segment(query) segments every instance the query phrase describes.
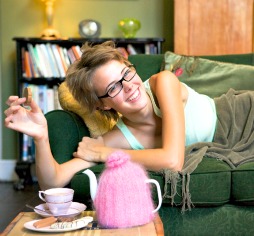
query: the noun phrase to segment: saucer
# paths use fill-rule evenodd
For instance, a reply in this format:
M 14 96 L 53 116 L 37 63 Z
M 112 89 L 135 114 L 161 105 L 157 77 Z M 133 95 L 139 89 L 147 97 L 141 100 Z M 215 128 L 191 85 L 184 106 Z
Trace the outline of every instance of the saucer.
M 46 204 L 46 203 L 36 206 L 37 209 L 34 209 L 34 213 L 35 212 L 39 215 L 43 217 L 58 216 L 69 217 L 73 217 L 78 215 L 86 209 L 86 205 L 85 205 L 81 203 L 76 202 L 72 202 L 71 206 L 70 207 L 66 213 L 62 214 L 56 214 L 50 213 L 48 208 Z M 49 213 L 41 211 L 40 210 L 44 210 L 49 212 Z M 37 210 L 38 208 L 39 210 Z
M 56 228 L 51 228 L 50 226 L 39 228 L 35 228 L 33 224 L 39 220 L 35 220 L 27 222 L 24 225 L 25 228 L 30 230 L 39 232 L 56 233 L 72 231 L 86 227 L 89 223 L 93 221 L 93 218 L 91 217 L 84 217 L 88 219 L 79 222 L 79 224 L 75 224 L 70 228 L 60 228 L 62 227 Z

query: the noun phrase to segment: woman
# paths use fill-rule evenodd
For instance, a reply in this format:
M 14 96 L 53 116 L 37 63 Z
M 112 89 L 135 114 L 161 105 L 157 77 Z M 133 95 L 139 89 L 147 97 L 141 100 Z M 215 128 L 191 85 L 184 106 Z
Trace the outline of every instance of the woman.
M 66 79 L 67 84 L 76 100 L 85 106 L 89 107 L 92 112 L 97 109 L 110 118 L 118 119 L 119 112 L 122 116 L 113 130 L 96 139 L 86 137 L 80 142 L 72 160 L 60 165 L 55 161 L 50 149 L 46 119 L 37 104 L 32 100 L 30 111 L 21 106 L 27 99 L 11 95 L 7 101 L 9 107 L 5 112 L 5 127 L 24 133 L 33 137 L 36 148 L 36 168 L 39 184 L 42 189 L 66 185 L 76 172 L 94 165 L 98 162 L 105 162 L 109 154 L 117 149 L 123 149 L 130 154 L 132 160 L 141 164 L 150 170 L 170 169 L 174 171 L 179 171 L 183 168 L 185 143 L 189 144 L 200 141 L 212 141 L 216 122 L 215 106 L 213 100 L 206 96 L 198 94 L 184 84 L 180 83 L 174 74 L 168 71 L 164 71 L 152 76 L 144 84 L 137 73 L 134 66 L 115 49 L 113 42 L 106 42 L 100 45 L 90 46 L 86 43 L 82 48 L 82 58 L 69 67 Z M 196 121 L 192 116 L 194 112 L 198 112 L 197 116 L 202 115 L 210 119 L 212 113 L 212 122 Z M 202 129 L 198 129 L 201 125 Z

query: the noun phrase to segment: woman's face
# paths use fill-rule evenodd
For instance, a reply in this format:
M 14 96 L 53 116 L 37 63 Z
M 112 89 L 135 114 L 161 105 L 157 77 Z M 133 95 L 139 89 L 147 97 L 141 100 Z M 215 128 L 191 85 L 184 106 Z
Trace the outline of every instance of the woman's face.
M 129 114 L 133 112 L 136 112 L 146 107 L 147 103 L 147 95 L 143 85 L 142 81 L 136 73 L 135 76 L 129 81 L 122 80 L 122 89 L 114 98 L 108 97 L 104 98 L 100 98 L 103 103 L 102 109 L 107 110 L 112 108 L 117 111 L 124 115 L 125 114 Z M 112 91 L 116 83 L 122 79 L 128 72 L 129 68 L 125 64 L 118 61 L 110 61 L 97 69 L 94 74 L 93 79 L 94 88 L 96 93 L 98 97 L 102 96 L 106 94 L 111 90 Z

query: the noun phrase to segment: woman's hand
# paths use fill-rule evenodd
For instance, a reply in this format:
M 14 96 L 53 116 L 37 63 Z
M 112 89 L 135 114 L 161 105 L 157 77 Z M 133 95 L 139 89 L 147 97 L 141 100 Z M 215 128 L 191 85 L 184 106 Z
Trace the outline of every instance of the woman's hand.
M 30 105 L 31 109 L 29 110 L 23 107 L 22 105 L 26 100 L 26 98 L 20 98 L 17 96 L 10 96 L 6 102 L 6 104 L 10 107 L 4 111 L 4 112 L 6 116 L 5 121 L 5 125 L 6 127 L 28 135 L 32 137 L 36 140 L 38 140 L 43 137 L 47 136 L 47 124 L 46 119 L 44 115 L 38 105 L 32 100 Z
M 79 144 L 76 152 L 73 153 L 73 156 L 84 160 L 90 162 L 105 162 L 106 160 L 107 153 L 104 152 L 109 148 L 105 147 L 105 146 L 103 138 L 100 135 L 98 138 L 94 139 L 95 138 L 83 137 L 83 138 L 81 142 Z

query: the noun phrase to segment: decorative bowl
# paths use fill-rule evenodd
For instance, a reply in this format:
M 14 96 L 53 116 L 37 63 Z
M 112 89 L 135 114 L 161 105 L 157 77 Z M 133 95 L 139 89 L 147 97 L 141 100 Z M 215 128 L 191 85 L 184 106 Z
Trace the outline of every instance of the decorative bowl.
M 121 30 L 125 38 L 134 38 L 136 35 L 137 31 L 141 28 L 141 24 L 140 21 L 134 18 L 125 18 L 121 20 L 120 20 L 118 24 L 119 29 Z

